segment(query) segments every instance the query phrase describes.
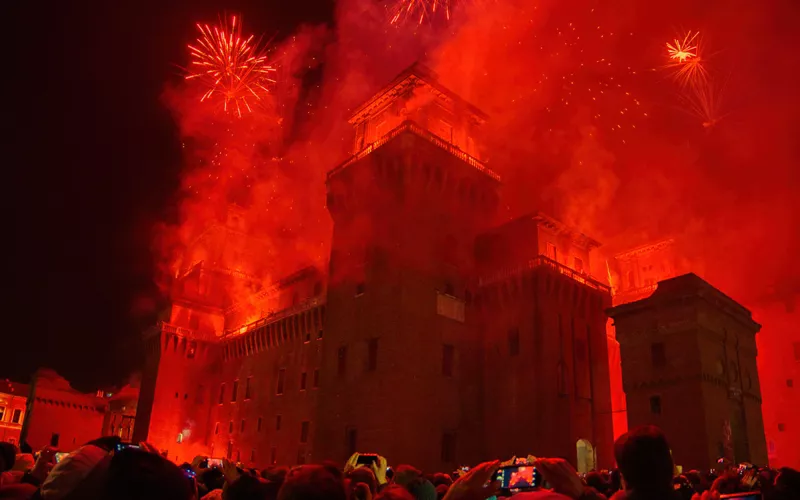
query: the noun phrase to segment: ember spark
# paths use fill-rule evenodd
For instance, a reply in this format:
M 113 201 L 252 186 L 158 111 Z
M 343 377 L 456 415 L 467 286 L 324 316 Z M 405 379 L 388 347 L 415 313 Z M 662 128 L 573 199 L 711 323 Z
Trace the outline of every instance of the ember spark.
M 276 81 L 270 76 L 276 71 L 267 61 L 267 57 L 263 49 L 259 49 L 258 43 L 251 34 L 247 39 L 242 37 L 241 23 L 237 23 L 237 17 L 232 15 L 230 25 L 213 26 L 196 24 L 201 35 L 197 40 L 197 44 L 188 46 L 192 60 L 189 73 L 185 79 L 196 79 L 209 89 L 201 96 L 201 101 L 214 98 L 222 99 L 225 111 L 235 111 L 241 118 L 243 110 L 252 111 L 250 100 L 260 101 L 269 91 L 267 85 Z
M 452 0 L 397 0 L 390 6 L 391 20 L 391 24 L 398 24 L 407 21 L 415 22 L 420 25 L 437 15 L 444 15 L 449 21 L 451 12 Z

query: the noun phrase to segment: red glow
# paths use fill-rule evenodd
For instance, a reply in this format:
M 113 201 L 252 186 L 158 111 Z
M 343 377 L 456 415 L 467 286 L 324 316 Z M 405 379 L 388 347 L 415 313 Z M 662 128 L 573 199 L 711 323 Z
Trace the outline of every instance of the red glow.
M 674 236 L 677 267 L 694 272 L 754 311 L 754 319 L 764 325 L 759 337 L 761 384 L 786 382 L 790 364 L 763 362 L 788 351 L 792 333 L 785 325 L 798 314 L 774 306 L 796 300 L 798 278 L 797 179 L 793 111 L 799 108 L 795 89 L 786 83 L 793 54 L 774 26 L 781 13 L 757 2 L 743 3 L 729 17 L 694 12 L 706 38 L 725 51 L 711 61 L 697 32 L 668 46 L 667 65 L 679 85 L 664 77 L 664 40 L 674 38 L 678 7 L 655 3 L 647 14 L 636 11 L 629 2 L 617 4 L 512 1 L 495 4 L 489 14 L 468 10 L 443 33 L 425 23 L 436 1 L 398 1 L 393 21 L 399 28 L 386 31 L 384 10 L 377 6 L 365 16 L 364 2 L 343 1 L 338 12 L 336 42 L 324 45 L 331 35 L 323 28 L 302 31 L 279 47 L 290 80 L 286 94 L 260 94 L 265 103 L 236 121 L 196 103 L 208 93 L 189 86 L 166 91 L 167 104 L 175 114 L 187 145 L 178 220 L 161 230 L 157 250 L 168 276 L 184 275 L 197 261 L 257 278 L 230 286 L 228 303 L 246 302 L 272 282 L 308 263 L 324 263 L 329 255 L 330 223 L 324 200 L 325 173 L 346 159 L 353 140 L 346 116 L 411 61 L 425 54 L 448 87 L 489 114 L 485 151 L 491 160 L 485 165 L 503 177 L 501 221 L 546 206 L 555 216 L 603 242 L 604 259 L 594 259 L 593 276 L 606 276 L 616 290 L 628 277 L 614 265 L 615 254 Z M 788 429 L 800 427 L 798 416 L 778 416 L 776 398 L 791 397 L 772 387 L 763 389 L 768 439 L 776 441 L 780 451 L 787 438 L 776 430 L 781 417 Z M 326 64 L 324 79 L 307 100 L 298 103 L 296 76 L 324 56 Z M 248 230 L 209 232 L 211 224 L 226 225 L 230 200 L 242 205 L 235 209 Z M 727 81 L 726 93 L 745 103 L 731 109 L 736 120 L 720 120 L 718 89 Z M 440 3 L 435 14 L 450 18 L 450 7 Z M 258 319 L 259 311 L 253 308 L 243 321 Z M 796 458 L 780 458 L 781 463 L 799 465 Z

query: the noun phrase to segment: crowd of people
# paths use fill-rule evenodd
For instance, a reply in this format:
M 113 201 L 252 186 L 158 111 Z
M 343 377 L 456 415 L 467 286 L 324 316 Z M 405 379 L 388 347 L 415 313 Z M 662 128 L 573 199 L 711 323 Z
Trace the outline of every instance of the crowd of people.
M 669 445 L 663 433 L 655 427 L 645 426 L 631 430 L 616 441 L 614 451 L 618 469 L 611 471 L 594 471 L 582 476 L 565 460 L 557 458 L 513 458 L 506 462 L 494 461 L 448 473 L 425 473 L 409 465 L 389 468 L 385 457 L 354 454 L 345 465 L 326 463 L 289 468 L 275 466 L 262 470 L 244 469 L 226 460 L 211 461 L 206 457 L 198 457 L 190 464 L 176 465 L 160 455 L 156 449 L 146 443 L 135 446 L 127 445 L 112 437 L 95 440 L 57 460 L 57 450 L 48 446 L 35 457 L 29 453 L 21 453 L 11 443 L 0 443 L 0 499 L 80 500 L 85 499 L 112 500 L 484 500 L 515 496 L 514 500 L 641 500 L 711 500 L 737 493 L 752 492 L 753 496 L 767 500 L 800 500 L 800 474 L 797 470 L 723 466 L 714 471 L 692 471 L 676 476 Z M 503 490 L 498 480 L 498 468 L 519 465 L 534 466 L 542 484 Z

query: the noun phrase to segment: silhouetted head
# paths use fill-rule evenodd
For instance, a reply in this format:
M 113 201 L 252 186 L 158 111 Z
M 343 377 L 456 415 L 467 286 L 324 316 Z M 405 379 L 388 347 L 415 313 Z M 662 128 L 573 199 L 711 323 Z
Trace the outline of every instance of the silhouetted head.
M 414 497 L 403 487 L 395 484 L 391 484 L 382 490 L 379 495 L 375 497 L 375 500 L 414 500 Z
M 633 429 L 619 437 L 616 441 L 614 447 L 615 458 L 627 488 L 641 493 L 650 492 L 660 492 L 672 489 L 672 480 L 674 467 L 668 443 L 662 431 L 654 426 L 641 426 Z
M 261 472 L 261 476 L 266 479 L 273 483 L 282 484 L 285 478 L 289 471 L 288 467 L 282 466 L 271 466 L 266 468 Z
M 372 496 L 376 495 L 378 485 L 377 480 L 372 470 L 366 467 L 358 467 L 348 473 L 348 479 L 349 479 L 351 488 L 358 484 L 365 484 L 368 488 Z
M 202 472 L 202 473 L 198 475 L 198 481 L 202 482 L 209 491 L 223 488 L 225 481 L 222 471 L 218 468 L 212 468 Z
M 10 470 L 14 467 L 17 452 L 16 448 L 13 444 L 6 442 L 0 442 L 0 472 L 4 472 Z
M 277 498 L 277 489 L 266 480 L 250 475 L 245 475 L 240 477 L 226 488 L 223 493 L 223 500 L 264 500 Z
M 422 475 L 421 471 L 409 465 L 399 465 L 394 471 L 393 482 L 402 486 L 405 487 L 413 480 L 421 477 Z
M 196 494 L 194 483 L 181 468 L 161 456 L 142 450 L 129 448 L 116 453 L 111 460 L 106 477 L 104 490 L 106 500 L 188 500 L 195 498 Z
M 307 465 L 305 466 L 297 467 L 289 471 L 278 494 L 278 500 L 347 500 L 343 482 L 324 466 Z
M 419 477 L 414 479 L 407 484 L 406 487 L 413 497 L 417 500 L 437 500 L 437 495 L 436 490 L 432 483 L 423 477 Z

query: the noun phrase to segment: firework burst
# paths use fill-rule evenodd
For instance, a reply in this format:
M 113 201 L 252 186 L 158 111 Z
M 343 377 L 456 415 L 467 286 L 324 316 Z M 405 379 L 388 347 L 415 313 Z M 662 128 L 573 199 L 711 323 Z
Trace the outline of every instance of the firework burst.
M 720 94 L 716 89 L 708 71 L 705 66 L 702 54 L 702 40 L 699 32 L 688 31 L 682 38 L 675 38 L 672 43 L 666 42 L 668 62 L 667 68 L 673 70 L 672 77 L 681 87 L 681 100 L 686 103 L 689 111 L 701 119 L 705 128 L 713 127 L 720 119 L 719 110 Z
M 443 15 L 448 21 L 450 18 L 453 0 L 394 0 L 390 5 L 390 20 L 391 24 L 396 25 L 405 22 L 415 22 L 420 25 L 438 15 Z
M 666 42 L 668 62 L 666 67 L 673 70 L 673 77 L 682 87 L 695 86 L 706 83 L 708 78 L 708 74 L 704 65 L 704 60 L 701 56 L 701 40 L 699 32 L 694 32 L 689 31 L 682 39 L 675 38 L 672 43 Z
M 217 98 L 222 100 L 225 111 L 234 111 L 240 118 L 244 110 L 251 112 L 251 101 L 260 101 L 269 93 L 268 85 L 275 82 L 273 76 L 276 69 L 268 63 L 265 50 L 259 48 L 259 41 L 255 41 L 253 34 L 246 38 L 242 36 L 241 23 L 237 23 L 237 17 L 232 15 L 229 27 L 221 22 L 222 26 L 196 25 L 201 34 L 195 45 L 189 45 L 191 63 L 187 79 L 196 79 L 208 88 L 201 98 L 201 101 Z
M 698 57 L 698 48 L 699 44 L 697 40 L 699 36 L 699 32 L 693 33 L 689 31 L 682 40 L 678 39 L 674 39 L 673 43 L 666 42 L 668 54 L 670 59 L 679 63 L 683 63 L 691 59 Z

